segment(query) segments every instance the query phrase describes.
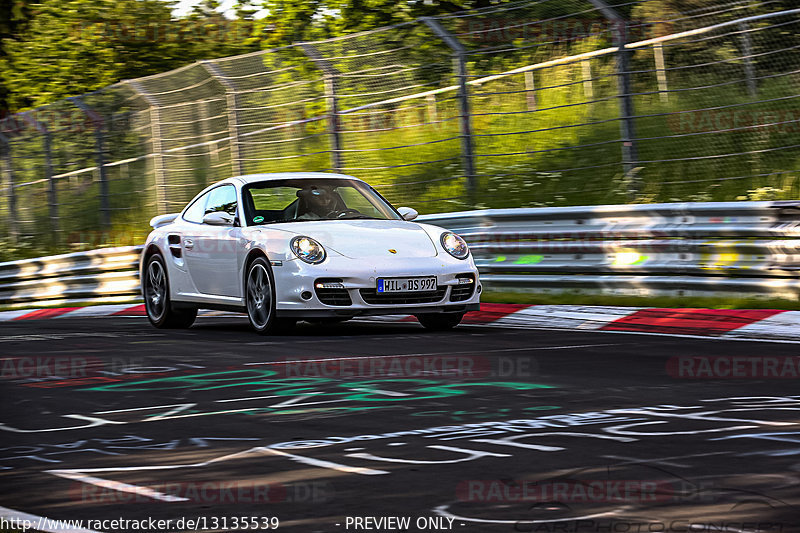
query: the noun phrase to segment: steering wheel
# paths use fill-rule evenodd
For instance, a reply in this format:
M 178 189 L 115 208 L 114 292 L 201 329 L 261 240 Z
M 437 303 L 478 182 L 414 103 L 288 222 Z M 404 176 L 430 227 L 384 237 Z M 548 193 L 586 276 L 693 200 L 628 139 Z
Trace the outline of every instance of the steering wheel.
M 332 211 L 326 216 L 339 219 L 344 218 L 348 215 L 362 215 L 362 213 L 355 209 L 346 208 L 344 209 Z

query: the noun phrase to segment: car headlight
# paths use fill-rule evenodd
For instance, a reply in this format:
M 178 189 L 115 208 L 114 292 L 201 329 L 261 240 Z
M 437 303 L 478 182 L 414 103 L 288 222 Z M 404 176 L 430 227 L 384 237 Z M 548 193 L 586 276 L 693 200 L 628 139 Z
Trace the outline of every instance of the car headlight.
M 317 264 L 323 262 L 326 256 L 326 252 L 322 245 L 312 238 L 304 236 L 299 236 L 292 239 L 290 246 L 293 252 L 297 257 L 305 262 L 312 264 Z
M 469 249 L 467 243 L 457 234 L 450 232 L 444 232 L 440 238 L 442 246 L 450 255 L 458 259 L 466 259 L 469 255 Z

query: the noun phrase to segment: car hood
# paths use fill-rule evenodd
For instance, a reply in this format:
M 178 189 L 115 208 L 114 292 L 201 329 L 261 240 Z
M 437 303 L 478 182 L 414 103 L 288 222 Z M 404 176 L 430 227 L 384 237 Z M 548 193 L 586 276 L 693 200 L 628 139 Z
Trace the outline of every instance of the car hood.
M 376 220 L 354 219 L 355 220 L 311 221 L 291 224 L 291 228 L 285 227 L 293 233 L 308 236 L 320 242 L 323 246 L 344 256 L 352 258 L 383 257 L 433 257 L 437 255 L 437 248 L 425 230 L 415 223 L 397 220 Z

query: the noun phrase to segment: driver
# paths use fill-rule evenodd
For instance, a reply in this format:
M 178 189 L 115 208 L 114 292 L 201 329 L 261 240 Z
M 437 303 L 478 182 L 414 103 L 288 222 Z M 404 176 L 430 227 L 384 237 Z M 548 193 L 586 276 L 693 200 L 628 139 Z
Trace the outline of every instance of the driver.
M 313 186 L 297 192 L 297 196 L 304 200 L 305 208 L 305 212 L 298 216 L 297 219 L 304 220 L 313 220 L 327 218 L 335 209 L 337 205 L 336 193 L 326 187 Z

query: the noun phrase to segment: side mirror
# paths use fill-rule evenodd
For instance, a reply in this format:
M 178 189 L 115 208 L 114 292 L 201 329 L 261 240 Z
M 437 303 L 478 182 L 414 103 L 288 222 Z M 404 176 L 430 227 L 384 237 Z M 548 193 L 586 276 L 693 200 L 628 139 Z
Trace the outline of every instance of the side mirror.
M 415 209 L 407 207 L 399 207 L 397 210 L 404 220 L 409 221 L 416 219 L 418 215 L 418 213 Z
M 205 224 L 216 226 L 233 226 L 234 222 L 234 217 L 227 213 L 222 211 L 218 211 L 205 214 L 202 221 L 204 225 Z

